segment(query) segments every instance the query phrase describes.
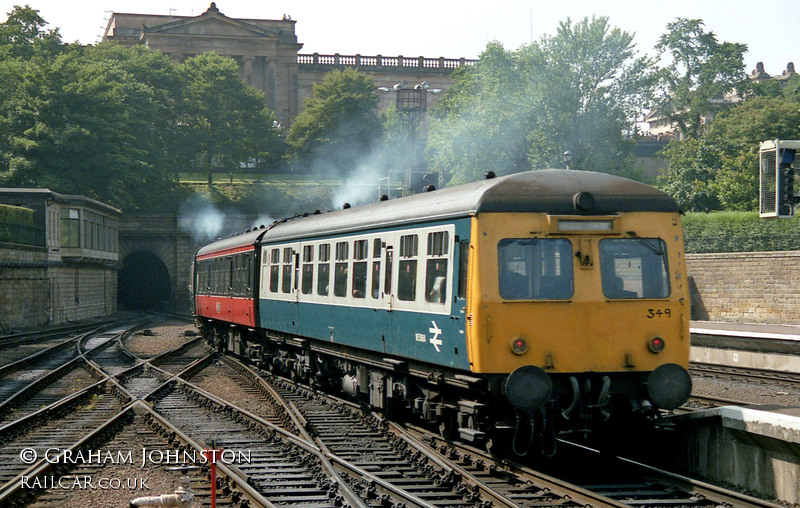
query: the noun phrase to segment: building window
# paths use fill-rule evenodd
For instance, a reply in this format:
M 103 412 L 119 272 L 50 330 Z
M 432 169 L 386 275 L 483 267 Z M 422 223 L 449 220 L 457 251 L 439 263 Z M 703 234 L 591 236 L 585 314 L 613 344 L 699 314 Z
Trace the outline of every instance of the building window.
M 61 247 L 71 247 L 76 248 L 80 247 L 80 214 L 78 209 L 61 209 Z

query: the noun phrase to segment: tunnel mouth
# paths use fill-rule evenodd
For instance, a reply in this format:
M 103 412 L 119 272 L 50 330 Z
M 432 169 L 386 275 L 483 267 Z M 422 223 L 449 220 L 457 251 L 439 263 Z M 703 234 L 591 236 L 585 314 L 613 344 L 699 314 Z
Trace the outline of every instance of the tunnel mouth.
M 166 267 L 159 257 L 149 252 L 139 251 L 129 255 L 123 260 L 122 267 L 118 275 L 118 303 L 120 308 L 126 310 L 168 310 L 172 294 L 170 276 Z

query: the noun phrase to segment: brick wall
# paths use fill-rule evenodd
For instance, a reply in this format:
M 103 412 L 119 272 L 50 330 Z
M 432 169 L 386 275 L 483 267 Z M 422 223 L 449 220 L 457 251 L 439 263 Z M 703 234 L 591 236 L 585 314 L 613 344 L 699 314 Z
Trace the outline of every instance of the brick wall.
M 692 295 L 692 319 L 744 323 L 800 324 L 800 251 L 783 252 L 730 253 L 714 254 L 687 254 L 686 261 Z

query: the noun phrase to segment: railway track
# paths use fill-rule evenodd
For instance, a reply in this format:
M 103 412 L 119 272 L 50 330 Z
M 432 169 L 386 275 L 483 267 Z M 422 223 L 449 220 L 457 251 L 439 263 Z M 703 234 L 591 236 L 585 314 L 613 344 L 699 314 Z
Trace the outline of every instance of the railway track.
M 269 382 L 286 401 L 286 405 L 297 413 L 296 418 L 320 446 L 339 458 L 373 473 L 378 472 L 382 480 L 402 490 L 407 485 L 412 493 L 423 492 L 423 500 L 437 506 L 463 503 L 488 506 L 644 506 L 655 507 L 692 506 L 773 507 L 777 505 L 722 488 L 699 482 L 640 464 L 583 450 L 579 459 L 563 458 L 570 464 L 566 471 L 555 468 L 553 474 L 548 474 L 514 462 L 493 457 L 484 451 L 458 443 L 445 441 L 427 431 L 384 421 L 342 401 L 331 402 L 326 397 L 286 380 L 280 380 L 267 376 L 263 381 Z M 246 367 L 227 357 L 223 361 L 232 368 L 241 369 Z M 441 493 L 443 488 L 461 496 L 460 502 Z M 591 467 L 574 468 L 574 463 L 591 462 Z M 616 476 L 597 474 L 608 471 L 622 472 Z M 434 488 L 430 488 L 421 478 L 432 481 Z
M 492 457 L 480 450 L 443 440 L 424 430 L 392 423 L 353 404 L 323 396 L 315 391 L 255 370 L 230 357 L 210 353 L 195 336 L 171 350 L 144 358 L 126 349 L 124 338 L 131 331 L 119 329 L 79 340 L 73 368 L 34 393 L 25 416 L 0 425 L 0 462 L 13 465 L 0 471 L 0 506 L 8 501 L 46 504 L 66 500 L 80 503 L 83 493 L 54 488 L 19 489 L 20 475 L 102 475 L 103 466 L 56 468 L 44 462 L 20 464 L 20 452 L 26 448 L 97 449 L 121 450 L 155 448 L 200 453 L 213 446 L 239 454 L 240 460 L 219 465 L 221 502 L 238 506 L 375 507 L 551 507 L 694 506 L 764 507 L 773 505 L 641 466 L 574 455 L 571 469 L 543 473 L 513 462 Z M 162 489 L 152 494 L 170 494 L 179 476 L 187 474 L 194 494 L 202 504 L 209 500 L 208 465 L 182 462 L 174 472 L 157 463 L 146 473 L 164 480 Z M 69 376 L 78 376 L 84 387 L 36 411 L 34 407 L 60 395 L 55 386 L 69 384 Z M 625 471 L 615 478 L 589 471 Z M 23 404 L 7 415 L 22 416 Z M 592 464 L 576 469 L 573 464 Z
M 699 376 L 707 376 L 724 377 L 732 379 L 737 379 L 762 383 L 779 384 L 787 386 L 800 387 L 800 374 L 796 373 L 772 370 L 751 368 L 745 368 L 732 366 L 692 362 L 690 365 L 690 373 Z

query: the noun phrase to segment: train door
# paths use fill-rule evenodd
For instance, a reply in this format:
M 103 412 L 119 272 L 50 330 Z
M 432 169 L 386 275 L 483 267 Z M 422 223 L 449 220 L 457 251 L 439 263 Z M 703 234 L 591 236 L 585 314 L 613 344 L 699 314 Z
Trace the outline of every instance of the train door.
M 387 244 L 385 250 L 383 285 L 383 290 L 384 308 L 386 311 L 386 319 L 382 334 L 383 348 L 384 354 L 386 351 L 386 342 L 392 343 L 394 339 L 394 323 L 395 319 L 392 311 L 394 303 L 393 278 L 394 268 L 394 251 L 393 246 Z
M 455 352 L 457 367 L 464 369 L 468 369 L 468 357 L 466 347 L 466 299 L 468 275 L 469 249 L 469 241 L 461 239 L 456 235 L 454 243 L 453 261 L 454 265 L 452 286 L 453 292 L 453 304 L 451 314 L 452 336 L 455 340 Z

